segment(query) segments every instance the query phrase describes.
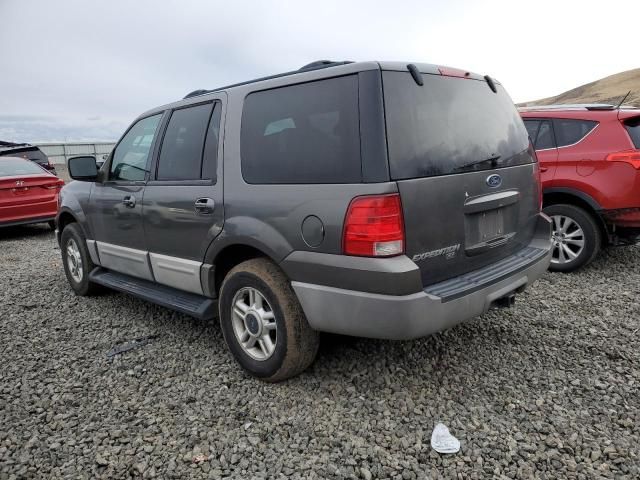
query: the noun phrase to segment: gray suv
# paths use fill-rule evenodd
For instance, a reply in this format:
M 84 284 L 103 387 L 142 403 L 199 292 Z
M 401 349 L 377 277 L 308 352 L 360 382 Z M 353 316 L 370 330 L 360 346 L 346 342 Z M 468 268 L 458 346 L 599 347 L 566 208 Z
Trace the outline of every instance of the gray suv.
M 514 296 L 546 271 L 550 258 L 550 222 L 540 211 L 541 202 L 538 165 L 525 128 L 508 94 L 496 80 L 464 71 L 431 65 L 388 62 L 334 62 L 320 61 L 299 70 L 213 90 L 197 90 L 178 102 L 152 109 L 133 122 L 99 171 L 94 157 L 74 157 L 67 162 L 73 181 L 62 189 L 57 225 L 66 277 L 77 295 L 90 295 L 98 286 L 118 290 L 202 319 L 219 316 L 223 335 L 233 356 L 250 374 L 271 382 L 286 379 L 303 371 L 315 358 L 321 332 L 387 339 L 412 339 L 437 332 L 485 312 L 490 306 L 511 305 Z

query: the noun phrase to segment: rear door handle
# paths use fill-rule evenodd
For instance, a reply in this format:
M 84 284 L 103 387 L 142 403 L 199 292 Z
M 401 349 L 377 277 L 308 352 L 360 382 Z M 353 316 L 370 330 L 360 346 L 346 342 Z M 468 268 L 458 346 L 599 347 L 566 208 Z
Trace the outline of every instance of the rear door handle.
M 123 203 L 126 207 L 130 208 L 134 208 L 136 204 L 136 200 L 135 196 L 131 195 L 128 195 L 123 198 Z
M 549 168 L 547 167 L 540 167 L 540 172 L 545 172 L 549 170 Z
M 202 214 L 212 214 L 215 208 L 215 203 L 213 199 L 209 198 L 198 198 L 195 202 L 195 209 L 197 213 Z

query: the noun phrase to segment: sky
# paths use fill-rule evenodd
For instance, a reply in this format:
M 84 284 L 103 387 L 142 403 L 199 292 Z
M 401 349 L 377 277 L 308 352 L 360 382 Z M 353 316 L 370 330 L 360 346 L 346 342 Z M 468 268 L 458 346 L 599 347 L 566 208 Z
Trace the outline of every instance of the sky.
M 317 59 L 346 60 L 406 60 L 458 67 L 500 79 L 516 103 L 547 97 L 615 73 L 640 67 L 640 57 L 632 25 L 640 16 L 640 0 L 537 0 L 528 2 L 501 0 L 336 1 L 242 0 L 226 1 L 186 0 L 0 0 L 0 140 L 27 141 L 117 140 L 130 122 L 144 110 L 179 99 L 194 89 L 209 88 L 295 69 Z

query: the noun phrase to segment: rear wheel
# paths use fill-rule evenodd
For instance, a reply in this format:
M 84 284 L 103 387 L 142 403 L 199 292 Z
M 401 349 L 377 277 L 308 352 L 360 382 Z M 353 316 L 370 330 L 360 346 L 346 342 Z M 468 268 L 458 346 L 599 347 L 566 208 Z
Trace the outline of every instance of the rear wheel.
M 551 217 L 553 230 L 552 241 L 552 257 L 549 269 L 552 271 L 567 272 L 573 271 L 590 263 L 597 255 L 601 247 L 601 232 L 593 216 L 582 208 L 568 204 L 557 204 L 544 208 L 544 213 Z
M 99 290 L 99 286 L 89 281 L 89 274 L 95 266 L 90 257 L 86 244 L 86 239 L 80 227 L 75 223 L 71 223 L 64 228 L 61 235 L 61 249 L 63 265 L 66 277 L 70 285 L 77 295 L 83 296 L 87 296 L 95 293 Z
M 232 269 L 225 278 L 220 291 L 219 307 L 221 327 L 226 343 L 238 363 L 253 376 L 272 382 L 281 381 L 299 374 L 309 366 L 315 358 L 319 344 L 319 334 L 310 327 L 298 301 L 285 275 L 275 264 L 263 258 L 243 262 Z

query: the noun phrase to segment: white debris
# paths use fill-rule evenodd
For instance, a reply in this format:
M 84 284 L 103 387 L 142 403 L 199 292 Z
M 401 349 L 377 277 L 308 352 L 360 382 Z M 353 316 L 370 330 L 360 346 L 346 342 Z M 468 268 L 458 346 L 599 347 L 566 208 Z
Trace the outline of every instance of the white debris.
M 457 453 L 460 449 L 460 441 L 450 433 L 448 428 L 443 423 L 438 423 L 433 430 L 431 438 L 431 445 L 434 450 L 439 453 Z

